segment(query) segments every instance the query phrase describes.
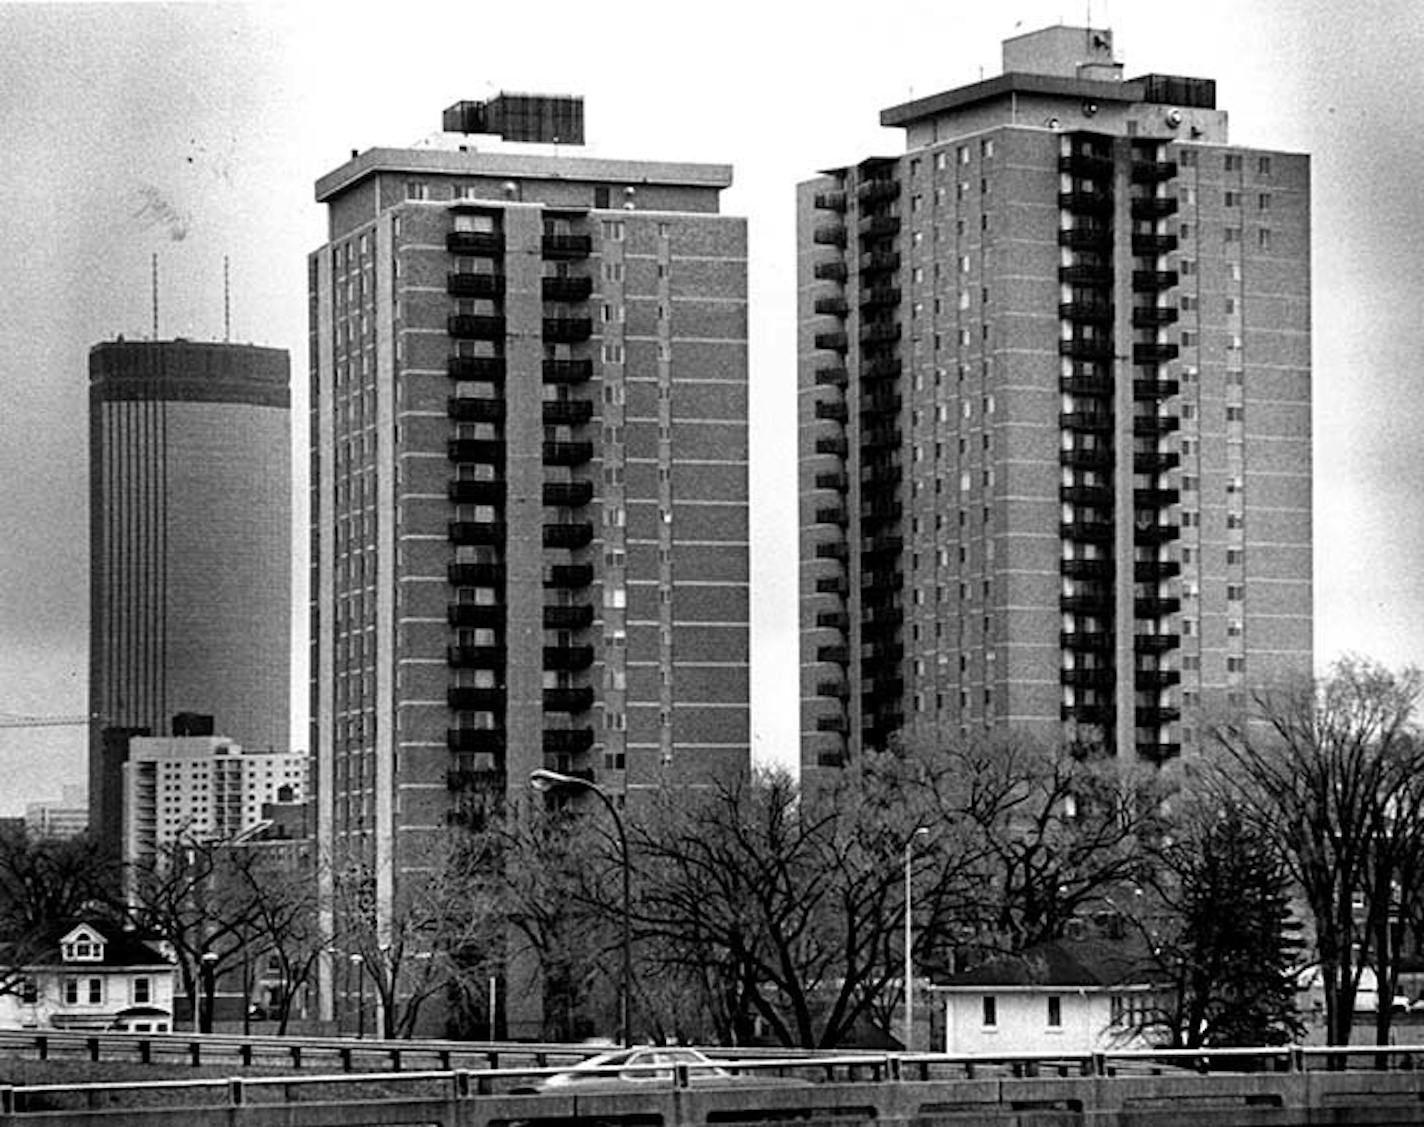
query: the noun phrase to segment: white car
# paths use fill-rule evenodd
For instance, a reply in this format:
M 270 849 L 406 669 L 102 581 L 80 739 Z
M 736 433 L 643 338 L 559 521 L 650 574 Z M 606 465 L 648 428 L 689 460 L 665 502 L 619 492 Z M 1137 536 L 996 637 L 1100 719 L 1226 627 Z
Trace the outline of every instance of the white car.
M 534 1084 L 514 1089 L 512 1094 L 555 1093 L 574 1094 L 595 1091 L 626 1091 L 637 1085 L 668 1087 L 673 1082 L 675 1066 L 687 1066 L 689 1086 L 805 1086 L 807 1081 L 772 1075 L 766 1072 L 735 1073 L 715 1063 L 703 1053 L 693 1048 L 648 1046 L 606 1052 L 588 1058 L 567 1070 L 544 1077 Z

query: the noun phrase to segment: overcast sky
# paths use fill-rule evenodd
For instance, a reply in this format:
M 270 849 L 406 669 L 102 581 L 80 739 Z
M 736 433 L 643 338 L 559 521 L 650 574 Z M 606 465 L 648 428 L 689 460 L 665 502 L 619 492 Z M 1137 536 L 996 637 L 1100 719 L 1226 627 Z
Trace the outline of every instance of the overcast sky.
M 963 2 L 647 3 L 464 3 L 445 5 L 0 5 L 0 259 L 6 266 L 0 301 L 0 713 L 58 715 L 85 711 L 87 666 L 87 351 L 95 341 L 151 333 L 150 255 L 160 254 L 160 336 L 223 337 L 222 258 L 231 257 L 233 339 L 287 348 L 293 357 L 293 420 L 304 439 L 306 395 L 305 254 L 323 241 L 324 220 L 311 184 L 361 148 L 410 145 L 437 130 L 444 106 L 506 89 L 583 94 L 591 147 L 602 155 L 731 162 L 736 176 L 723 207 L 751 223 L 754 741 L 758 757 L 790 763 L 796 758 L 795 375 L 793 185 L 818 170 L 901 149 L 901 134 L 877 127 L 880 108 L 998 74 L 1002 38 L 1054 23 L 1110 25 L 1128 77 L 1151 71 L 1215 77 L 1234 141 L 1313 154 L 1317 662 L 1354 650 L 1395 665 L 1424 663 L 1424 461 L 1416 452 L 1424 426 L 1424 147 L 1418 143 L 1424 97 L 1424 7 L 1410 0 L 1201 0 L 1185 5 L 1136 0 Z M 0 729 L 0 816 L 83 778 L 83 729 Z

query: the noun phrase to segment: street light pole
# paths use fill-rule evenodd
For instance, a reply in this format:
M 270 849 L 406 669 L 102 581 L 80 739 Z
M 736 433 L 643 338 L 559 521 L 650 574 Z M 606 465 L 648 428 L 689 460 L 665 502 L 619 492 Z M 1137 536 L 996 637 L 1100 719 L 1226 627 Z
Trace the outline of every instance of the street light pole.
M 362 954 L 354 953 L 349 957 L 356 974 L 358 982 L 358 1039 L 364 1039 L 365 1018 L 364 1001 L 364 960 Z
M 200 958 L 201 973 L 200 978 L 201 996 L 199 1010 L 199 1031 L 203 1033 L 213 1033 L 215 993 L 215 965 L 218 960 L 217 953 L 210 951 L 205 951 Z
M 914 1022 L 913 1016 L 914 1004 L 914 980 L 912 947 L 913 933 L 912 880 L 912 857 L 915 838 L 929 835 L 928 829 L 919 826 L 907 839 L 904 851 L 904 979 L 905 1011 L 903 1044 L 906 1051 L 912 1050 Z
M 631 871 L 630 856 L 625 826 L 615 804 L 605 790 L 592 781 L 540 768 L 530 773 L 530 786 L 543 793 L 560 787 L 581 788 L 592 792 L 600 799 L 612 818 L 619 841 L 621 858 L 622 898 L 621 940 L 622 944 L 622 965 L 620 999 L 620 1021 L 622 1026 L 624 1047 L 631 1047 L 633 1043 L 631 1017 L 632 956 L 631 931 Z

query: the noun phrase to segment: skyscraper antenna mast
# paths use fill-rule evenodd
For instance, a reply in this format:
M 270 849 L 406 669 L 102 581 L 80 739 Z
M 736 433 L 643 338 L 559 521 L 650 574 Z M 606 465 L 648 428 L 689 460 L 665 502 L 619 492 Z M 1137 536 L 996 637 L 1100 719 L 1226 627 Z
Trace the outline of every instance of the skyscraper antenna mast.
M 224 305 L 224 342 L 229 343 L 231 338 L 230 331 L 230 291 L 229 258 L 225 255 L 223 261 Z
M 158 277 L 158 254 L 153 252 L 151 262 L 152 325 L 152 339 L 157 340 L 159 336 L 159 300 Z

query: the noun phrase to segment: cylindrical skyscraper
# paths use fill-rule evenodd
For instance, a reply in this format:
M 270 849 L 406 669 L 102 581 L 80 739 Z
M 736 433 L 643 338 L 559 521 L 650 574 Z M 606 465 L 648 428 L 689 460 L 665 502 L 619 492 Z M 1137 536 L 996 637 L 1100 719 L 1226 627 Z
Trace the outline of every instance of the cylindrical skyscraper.
M 163 735 L 176 713 L 212 714 L 221 733 L 254 750 L 288 748 L 290 633 L 290 506 L 289 361 L 285 350 L 222 343 L 120 340 L 95 346 L 90 355 L 90 546 L 91 580 L 90 712 L 93 719 L 89 764 L 91 829 L 116 847 L 120 830 L 120 777 L 125 731 L 144 730 Z

